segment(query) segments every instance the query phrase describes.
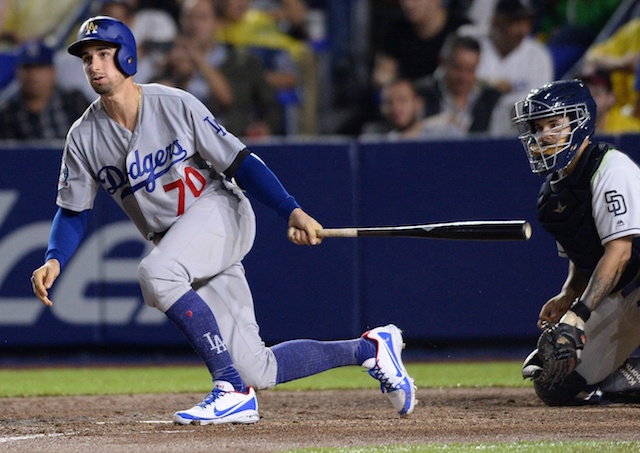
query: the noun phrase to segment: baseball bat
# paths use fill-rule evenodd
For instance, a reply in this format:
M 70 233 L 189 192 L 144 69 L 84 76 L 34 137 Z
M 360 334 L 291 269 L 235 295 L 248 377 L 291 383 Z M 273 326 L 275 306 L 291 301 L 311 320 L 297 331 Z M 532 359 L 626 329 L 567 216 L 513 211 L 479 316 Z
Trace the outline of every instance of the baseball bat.
M 329 228 L 318 230 L 318 236 L 323 238 L 334 237 L 398 237 L 477 241 L 507 241 L 528 240 L 531 236 L 532 231 L 531 226 L 526 220 L 489 221 L 480 220 L 478 221 L 463 221 L 400 226 L 349 228 Z

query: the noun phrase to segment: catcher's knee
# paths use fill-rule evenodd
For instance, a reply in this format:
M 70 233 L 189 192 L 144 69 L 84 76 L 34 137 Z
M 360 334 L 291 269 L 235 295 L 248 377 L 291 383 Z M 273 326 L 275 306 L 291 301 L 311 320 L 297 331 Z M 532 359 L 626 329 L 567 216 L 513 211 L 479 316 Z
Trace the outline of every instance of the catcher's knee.
M 572 406 L 584 403 L 584 400 L 577 397 L 579 393 L 586 389 L 587 385 L 586 380 L 576 372 L 572 372 L 562 383 L 551 386 L 546 386 L 534 381 L 534 389 L 537 395 L 543 402 L 549 406 Z

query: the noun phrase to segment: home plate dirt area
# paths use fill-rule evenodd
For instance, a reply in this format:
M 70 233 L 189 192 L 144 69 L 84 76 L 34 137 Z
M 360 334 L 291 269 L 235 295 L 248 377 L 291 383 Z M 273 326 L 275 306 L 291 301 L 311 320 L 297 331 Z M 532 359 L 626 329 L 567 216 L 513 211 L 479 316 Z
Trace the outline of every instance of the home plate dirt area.
M 183 394 L 10 398 L 0 399 L 2 410 L 0 418 L 0 451 L 23 452 L 177 452 L 277 452 L 306 447 L 355 447 L 436 443 L 588 440 L 640 440 L 640 405 L 618 405 L 554 408 L 543 406 L 531 388 L 456 388 L 452 389 L 419 389 L 417 395 L 419 401 L 412 415 L 403 419 L 394 412 L 386 396 L 375 390 L 287 391 L 270 390 L 258 392 L 261 420 L 253 425 L 181 426 L 171 423 L 173 412 L 190 407 L 202 398 L 202 394 Z

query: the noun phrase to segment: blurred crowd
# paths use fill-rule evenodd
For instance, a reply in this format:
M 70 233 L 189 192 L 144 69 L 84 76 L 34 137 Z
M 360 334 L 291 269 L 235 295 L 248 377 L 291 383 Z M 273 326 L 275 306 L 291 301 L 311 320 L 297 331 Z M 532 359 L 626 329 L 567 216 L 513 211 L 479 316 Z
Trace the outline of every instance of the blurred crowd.
M 640 132 L 640 76 L 640 6 L 620 0 L 112 0 L 0 0 L 0 61 L 0 139 L 63 139 L 69 126 L 97 96 L 84 78 L 80 60 L 65 52 L 80 23 L 94 15 L 109 15 L 129 25 L 137 39 L 139 62 L 135 82 L 167 84 L 187 90 L 203 101 L 223 124 L 236 135 L 256 139 L 279 136 L 336 135 L 359 136 L 384 136 L 391 139 L 454 138 L 478 135 L 497 137 L 515 135 L 511 125 L 512 105 L 535 87 L 566 76 L 583 78 L 598 103 L 598 133 Z M 612 28 L 612 19 L 624 5 L 627 10 L 624 22 Z

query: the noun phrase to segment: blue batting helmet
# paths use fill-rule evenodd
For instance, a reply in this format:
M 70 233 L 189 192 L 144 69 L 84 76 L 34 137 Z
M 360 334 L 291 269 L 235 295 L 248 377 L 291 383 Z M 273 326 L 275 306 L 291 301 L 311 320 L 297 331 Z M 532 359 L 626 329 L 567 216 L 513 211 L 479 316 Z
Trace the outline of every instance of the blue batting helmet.
M 130 76 L 136 73 L 137 69 L 137 52 L 135 39 L 130 29 L 123 23 L 109 16 L 95 16 L 87 20 L 81 25 L 77 35 L 77 40 L 69 46 L 68 52 L 74 56 L 81 57 L 82 46 L 86 43 L 96 41 L 114 44 L 119 48 L 116 52 L 116 62 L 119 69 L 125 74 Z
M 574 158 L 584 141 L 593 136 L 595 130 L 596 114 L 596 104 L 589 90 L 583 82 L 575 79 L 556 81 L 532 90 L 524 100 L 515 104 L 515 116 L 512 121 L 518 126 L 520 133 L 519 137 L 528 156 L 532 172 L 545 174 L 566 168 Z M 555 127 L 547 131 L 536 131 L 536 120 L 537 120 L 557 116 L 560 120 Z M 550 136 L 556 137 L 555 143 L 550 143 Z

